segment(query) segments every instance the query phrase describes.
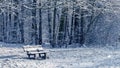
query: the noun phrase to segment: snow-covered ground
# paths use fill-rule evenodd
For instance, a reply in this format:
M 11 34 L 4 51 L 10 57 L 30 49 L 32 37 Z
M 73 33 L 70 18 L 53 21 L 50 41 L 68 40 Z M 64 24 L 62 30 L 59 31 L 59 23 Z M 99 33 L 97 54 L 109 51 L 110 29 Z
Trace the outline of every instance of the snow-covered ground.
M 6 44 L 0 43 L 0 68 L 120 68 L 120 51 L 118 48 L 117 50 L 104 48 L 73 48 L 63 49 L 65 48 L 61 49 L 47 49 L 51 51 L 46 55 L 49 56 L 49 58 L 45 60 L 35 59 L 37 60 L 29 59 L 28 60 L 26 53 L 23 51 L 22 46 L 23 45 L 10 44 Z

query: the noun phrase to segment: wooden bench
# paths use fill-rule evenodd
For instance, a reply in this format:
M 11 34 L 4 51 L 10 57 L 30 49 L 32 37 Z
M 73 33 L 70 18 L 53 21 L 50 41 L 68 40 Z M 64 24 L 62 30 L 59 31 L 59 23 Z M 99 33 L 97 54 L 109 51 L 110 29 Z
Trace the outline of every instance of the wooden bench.
M 44 49 L 43 49 L 41 45 L 33 45 L 35 46 L 31 45 L 33 46 L 27 45 L 28 46 L 23 46 L 24 52 L 26 52 L 28 56 L 29 59 L 36 59 L 38 54 L 38 58 L 45 59 L 46 59 L 46 53 L 49 51 L 47 51 Z

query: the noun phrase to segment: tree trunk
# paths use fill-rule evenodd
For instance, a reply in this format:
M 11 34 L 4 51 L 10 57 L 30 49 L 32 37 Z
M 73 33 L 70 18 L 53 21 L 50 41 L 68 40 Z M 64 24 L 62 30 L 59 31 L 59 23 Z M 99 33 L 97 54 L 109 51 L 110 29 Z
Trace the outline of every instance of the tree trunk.
M 52 47 L 54 48 L 56 44 L 56 30 L 55 32 L 56 28 L 56 16 L 57 10 L 56 5 L 57 1 L 55 0 L 54 0 L 54 4 L 53 17 L 53 36 Z
M 24 9 L 23 8 L 25 7 L 22 6 L 22 2 L 20 5 L 21 9 L 20 13 L 19 11 L 20 17 L 20 25 L 19 23 L 20 31 L 21 39 L 21 43 L 24 43 L 24 22 L 23 17 Z
M 48 15 L 48 25 L 49 37 L 49 43 L 52 44 L 52 30 L 51 23 L 52 25 L 51 21 L 51 17 L 52 17 L 50 12 L 50 8 L 49 7 L 47 11 Z M 52 1 L 48 0 L 49 1 L 48 6 L 50 6 L 50 2 Z
M 33 38 L 32 37 L 33 41 L 33 44 L 38 44 L 37 39 L 38 41 L 37 28 L 36 15 L 36 7 L 35 3 L 36 5 L 36 0 L 33 0 L 33 5 L 32 14 L 33 18 L 32 19 L 32 29 L 34 30 L 32 34 Z
M 41 46 L 42 42 L 42 11 L 40 7 L 39 12 L 39 43 Z M 41 0 L 40 0 L 39 5 L 41 8 Z
M 81 30 L 80 28 L 81 33 L 80 38 L 80 43 L 82 47 L 85 42 L 85 38 L 84 29 L 84 22 L 85 24 L 84 20 L 84 16 L 83 18 L 84 14 L 85 13 L 81 12 L 81 26 L 80 24 Z

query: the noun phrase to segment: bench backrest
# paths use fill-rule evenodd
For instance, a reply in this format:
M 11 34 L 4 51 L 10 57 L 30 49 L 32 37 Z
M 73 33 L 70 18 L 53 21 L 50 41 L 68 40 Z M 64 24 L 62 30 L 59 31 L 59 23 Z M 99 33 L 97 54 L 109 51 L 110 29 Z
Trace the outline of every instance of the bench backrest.
M 32 46 L 28 45 L 27 46 L 23 46 L 23 48 L 25 52 L 30 51 L 43 51 L 43 49 L 41 45 L 36 45 Z

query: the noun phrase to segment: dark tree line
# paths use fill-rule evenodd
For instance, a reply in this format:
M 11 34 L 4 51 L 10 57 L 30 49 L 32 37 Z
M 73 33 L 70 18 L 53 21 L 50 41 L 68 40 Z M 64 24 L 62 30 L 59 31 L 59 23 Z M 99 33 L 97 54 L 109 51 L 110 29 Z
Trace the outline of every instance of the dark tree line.
M 82 46 L 89 44 L 93 44 L 94 43 L 99 44 L 103 44 L 102 40 L 103 41 L 108 40 L 110 41 L 103 42 L 105 44 L 109 43 L 114 40 L 117 38 L 117 32 L 111 35 L 110 33 L 118 28 L 114 25 L 119 25 L 118 22 L 118 17 L 115 15 L 118 14 L 113 12 L 118 10 L 116 10 L 112 9 L 117 7 L 119 6 L 114 7 L 113 1 L 107 0 L 102 1 L 94 0 L 0 0 L 0 31 L 1 29 L 0 36 L 0 41 L 5 42 L 13 43 L 32 44 L 38 44 L 51 43 L 49 44 L 53 47 L 68 47 L 68 45 L 77 44 L 81 47 Z M 109 40 L 109 38 L 114 36 L 113 40 L 110 40 Z M 114 16 L 113 20 L 109 21 L 112 16 Z M 110 30 L 109 31 L 110 28 L 114 28 Z

